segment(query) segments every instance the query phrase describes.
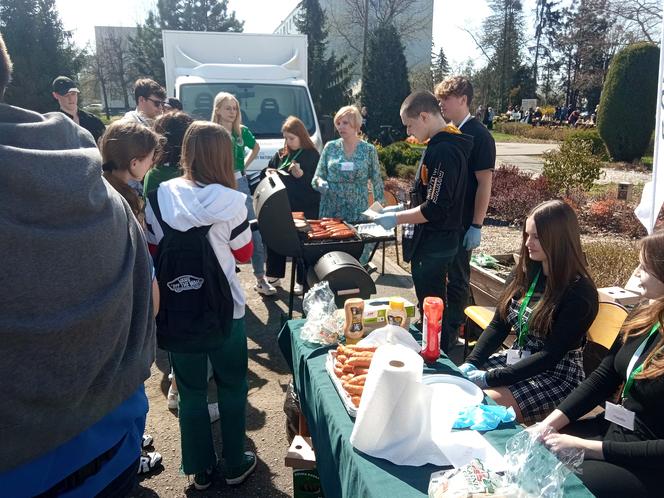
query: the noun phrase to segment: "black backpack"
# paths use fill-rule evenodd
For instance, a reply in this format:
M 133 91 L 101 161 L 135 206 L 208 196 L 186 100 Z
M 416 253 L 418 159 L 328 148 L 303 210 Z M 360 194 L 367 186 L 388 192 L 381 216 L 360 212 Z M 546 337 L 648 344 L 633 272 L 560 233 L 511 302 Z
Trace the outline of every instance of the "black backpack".
M 156 320 L 158 338 L 174 338 L 188 340 L 200 339 L 211 334 L 229 335 L 232 326 L 234 303 L 229 283 L 207 238 L 211 226 L 195 227 L 183 232 L 173 229 L 163 221 L 157 198 L 157 189 L 147 195 L 151 206 L 164 234 L 159 244 L 155 259 L 155 268 L 160 294 L 159 310 Z

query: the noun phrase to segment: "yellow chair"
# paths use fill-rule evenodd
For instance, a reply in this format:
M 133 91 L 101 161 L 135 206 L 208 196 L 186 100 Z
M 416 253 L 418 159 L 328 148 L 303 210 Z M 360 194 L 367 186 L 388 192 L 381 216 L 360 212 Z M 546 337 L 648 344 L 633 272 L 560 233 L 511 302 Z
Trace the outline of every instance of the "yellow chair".
M 495 312 L 495 307 L 489 307 L 473 305 L 465 308 L 464 313 L 466 316 L 466 325 L 464 331 L 464 360 L 467 355 L 471 342 L 469 341 L 470 331 L 473 326 L 477 327 L 482 331 L 487 328 L 493 317 Z M 477 341 L 473 341 L 473 345 Z

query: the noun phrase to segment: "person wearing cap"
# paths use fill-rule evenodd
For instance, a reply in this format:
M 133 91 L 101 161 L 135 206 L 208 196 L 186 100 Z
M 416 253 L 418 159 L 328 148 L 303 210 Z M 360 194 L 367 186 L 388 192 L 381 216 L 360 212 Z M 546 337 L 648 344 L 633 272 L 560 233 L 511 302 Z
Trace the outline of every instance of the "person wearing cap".
M 80 92 L 75 82 L 71 79 L 65 76 L 59 76 L 52 82 L 52 95 L 58 102 L 60 108 L 59 111 L 65 114 L 76 123 L 91 133 L 96 143 L 105 130 L 105 126 L 101 120 L 96 116 L 78 108 L 78 98 Z
M 136 109 L 128 112 L 124 115 L 124 119 L 132 120 L 145 126 L 151 127 L 158 116 L 164 112 L 164 108 L 166 104 L 166 92 L 162 86 L 152 79 L 143 78 L 136 81 L 134 85 L 134 92 L 136 105 Z

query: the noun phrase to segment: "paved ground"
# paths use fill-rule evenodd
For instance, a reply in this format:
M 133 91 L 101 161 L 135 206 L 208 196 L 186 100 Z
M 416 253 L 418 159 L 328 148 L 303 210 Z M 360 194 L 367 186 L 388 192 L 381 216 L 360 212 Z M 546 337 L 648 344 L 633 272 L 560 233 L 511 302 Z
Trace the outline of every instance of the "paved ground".
M 250 265 L 243 265 L 240 277 L 248 297 L 246 320 L 249 349 L 249 392 L 247 416 L 247 448 L 256 451 L 259 459 L 256 472 L 242 485 L 236 488 L 229 488 L 219 476 L 212 487 L 205 492 L 198 492 L 188 488 L 188 479 L 179 472 L 180 458 L 179 427 L 176 414 L 167 410 L 166 405 L 168 362 L 167 355 L 160 350 L 150 378 L 146 383 L 146 389 L 150 402 L 150 412 L 148 416 L 147 432 L 153 436 L 155 449 L 163 454 L 163 470 L 142 480 L 132 496 L 143 498 L 168 497 L 195 497 L 206 496 L 280 498 L 292 496 L 292 471 L 284 466 L 283 460 L 288 447 L 283 409 L 284 393 L 292 376 L 277 346 L 276 336 L 287 308 L 288 294 L 282 290 L 275 296 L 266 298 L 257 295 L 252 289 L 254 282 Z M 374 274 L 378 296 L 399 295 L 412 301 L 415 297 L 410 276 L 388 257 L 386 261 L 386 275 Z M 221 448 L 219 433 L 219 423 L 214 423 L 213 427 L 218 453 Z M 380 268 L 381 251 L 377 252 L 374 261 Z M 210 399 L 214 398 L 214 391 L 210 389 Z M 301 298 L 295 301 L 300 306 Z

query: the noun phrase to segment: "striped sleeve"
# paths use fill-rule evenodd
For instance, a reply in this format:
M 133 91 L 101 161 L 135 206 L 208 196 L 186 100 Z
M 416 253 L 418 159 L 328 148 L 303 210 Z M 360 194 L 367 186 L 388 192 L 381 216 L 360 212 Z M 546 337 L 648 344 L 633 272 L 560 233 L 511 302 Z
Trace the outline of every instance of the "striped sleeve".
M 247 217 L 245 216 L 240 223 L 234 226 L 231 230 L 229 241 L 229 245 L 232 253 L 238 262 L 243 263 L 248 262 L 251 258 L 253 251 L 252 235 L 250 226 Z

